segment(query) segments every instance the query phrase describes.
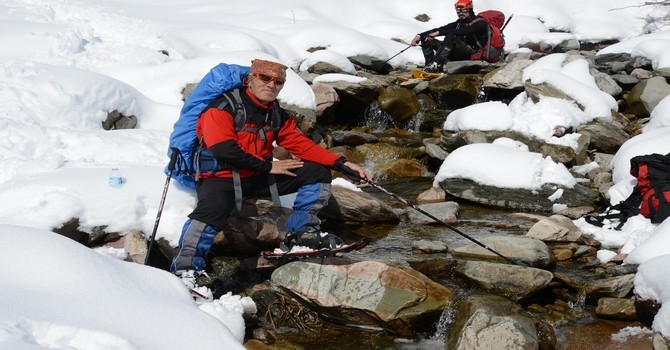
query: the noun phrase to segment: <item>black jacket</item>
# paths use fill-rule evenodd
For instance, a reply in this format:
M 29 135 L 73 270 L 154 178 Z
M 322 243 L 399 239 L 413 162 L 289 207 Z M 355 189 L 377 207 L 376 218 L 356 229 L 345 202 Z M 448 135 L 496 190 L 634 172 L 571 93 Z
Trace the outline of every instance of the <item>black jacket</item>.
M 439 36 L 452 35 L 459 37 L 476 52 L 488 41 L 488 23 L 481 17 L 477 16 L 472 13 L 468 20 L 464 21 L 458 20 L 440 27 L 429 30 L 420 34 L 420 37 L 424 37 L 430 33 L 437 31 Z

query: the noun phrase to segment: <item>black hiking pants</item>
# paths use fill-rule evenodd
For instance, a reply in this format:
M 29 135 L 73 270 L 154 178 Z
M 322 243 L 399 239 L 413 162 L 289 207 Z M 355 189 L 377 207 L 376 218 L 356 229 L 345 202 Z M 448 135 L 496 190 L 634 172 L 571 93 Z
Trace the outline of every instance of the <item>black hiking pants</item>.
M 184 224 L 179 242 L 179 250 L 170 267 L 170 271 L 178 274 L 187 270 L 202 271 L 205 267 L 205 256 L 211 247 L 217 233 L 224 228 L 229 217 L 236 206 L 234 179 L 206 178 L 199 182 L 196 189 L 198 199 L 197 206 Z M 297 192 L 293 207 L 293 211 L 286 220 L 286 229 L 287 233 L 295 232 L 300 234 L 310 227 L 320 229 L 320 221 L 317 215 L 319 210 L 327 204 L 330 197 L 332 176 L 329 168 L 316 163 L 305 161 L 303 167 L 294 170 L 296 177 L 285 175 L 275 175 L 278 193 L 282 195 Z M 267 197 L 271 196 L 267 174 L 241 180 L 241 186 L 243 197 Z
M 197 206 L 189 216 L 189 218 L 206 223 L 218 231 L 224 227 L 229 216 L 235 208 L 235 191 L 233 179 L 205 178 L 197 186 Z M 275 175 L 278 192 L 282 195 L 298 192 L 300 188 L 306 185 L 318 183 L 330 184 L 332 177 L 330 169 L 316 163 L 305 161 L 303 167 L 294 170 L 296 177 L 285 175 Z M 244 198 L 262 198 L 271 196 L 267 174 L 241 180 L 241 185 Z
M 470 60 L 471 56 L 474 52 L 462 38 L 451 34 L 446 34 L 443 41 L 436 39 L 428 41 L 423 39 L 421 42 L 422 51 L 425 59 L 425 66 L 428 66 L 430 63 L 435 62 L 440 66 L 444 65 L 446 61 Z

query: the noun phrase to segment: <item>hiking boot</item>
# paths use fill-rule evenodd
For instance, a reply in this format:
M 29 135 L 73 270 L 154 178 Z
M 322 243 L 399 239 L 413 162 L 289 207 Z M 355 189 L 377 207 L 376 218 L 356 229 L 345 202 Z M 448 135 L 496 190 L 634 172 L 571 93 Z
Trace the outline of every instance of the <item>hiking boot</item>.
M 300 246 L 318 250 L 323 249 L 330 249 L 335 248 L 343 244 L 343 241 L 336 235 L 323 232 L 317 227 L 309 227 L 302 232 L 303 233 L 291 232 L 287 233 L 285 240 L 280 245 L 280 249 L 286 252 L 291 251 L 293 247 Z
M 182 282 L 188 289 L 192 289 L 196 287 L 196 278 L 195 271 L 193 270 L 187 270 L 185 271 L 177 271 L 176 270 L 175 275 L 180 278 Z
M 302 233 L 294 232 L 288 232 L 285 237 L 284 241 L 280 242 L 280 249 L 285 252 L 289 252 L 295 246 L 303 245 L 302 244 Z
M 324 249 L 330 249 L 335 248 L 344 243 L 338 236 L 326 232 L 322 232 L 320 229 L 316 228 L 317 229 L 309 229 L 304 232 L 302 237 L 303 245 L 317 250 Z
M 205 271 L 185 270 L 177 271 L 176 270 L 175 275 L 180 278 L 182 282 L 189 290 L 195 301 L 209 301 L 213 300 L 213 294 L 210 288 L 206 286 L 198 286 L 198 279 L 204 279 L 202 278 L 210 279 L 209 275 Z
M 322 250 L 323 249 L 333 249 L 338 247 L 344 244 L 344 243 L 341 238 L 333 234 L 332 234 L 325 232 L 319 232 L 321 240 L 319 244 Z
M 175 275 L 180 278 L 182 282 L 187 288 L 192 289 L 198 288 L 198 279 L 205 278 L 209 279 L 209 275 L 205 271 L 185 270 L 175 271 Z
M 442 73 L 443 69 L 441 65 L 437 64 L 436 62 L 432 62 L 432 63 L 424 67 L 424 71 L 430 73 Z

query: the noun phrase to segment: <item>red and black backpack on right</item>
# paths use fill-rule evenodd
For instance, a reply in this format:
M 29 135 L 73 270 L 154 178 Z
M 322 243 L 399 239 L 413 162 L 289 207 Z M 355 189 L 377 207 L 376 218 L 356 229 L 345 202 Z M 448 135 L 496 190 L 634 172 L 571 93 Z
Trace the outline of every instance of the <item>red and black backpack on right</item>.
M 631 165 L 630 174 L 637 178 L 637 188 L 641 193 L 640 214 L 651 219 L 651 223 L 662 223 L 670 214 L 670 153 L 666 155 L 654 154 L 635 157 L 631 159 Z
M 637 179 L 637 184 L 628 198 L 616 205 L 609 207 L 605 214 L 585 216 L 586 221 L 597 226 L 603 226 L 603 219 L 616 219 L 620 222 L 614 229 L 620 229 L 629 217 L 640 214 L 649 219 L 656 224 L 663 222 L 670 214 L 670 153 L 666 155 L 654 154 L 638 156 L 631 158 L 630 174 Z
M 505 24 L 505 16 L 503 12 L 495 10 L 486 10 L 488 11 L 483 11 L 477 14 L 477 16 L 482 18 L 487 22 L 489 27 L 487 43 L 481 44 L 480 42 L 481 49 L 471 56 L 471 60 L 484 60 L 491 63 L 499 61 L 504 53 L 505 40 L 502 32 Z

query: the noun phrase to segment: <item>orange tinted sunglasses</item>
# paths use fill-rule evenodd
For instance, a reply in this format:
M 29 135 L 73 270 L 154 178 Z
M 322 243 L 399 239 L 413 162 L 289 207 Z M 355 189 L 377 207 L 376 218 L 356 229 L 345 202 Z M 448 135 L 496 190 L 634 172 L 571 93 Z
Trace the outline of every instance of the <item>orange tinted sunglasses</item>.
M 275 85 L 282 85 L 285 83 L 285 79 L 284 79 L 263 74 L 255 74 L 254 76 L 261 80 L 263 83 L 267 84 L 271 82 L 272 81 L 274 81 Z

